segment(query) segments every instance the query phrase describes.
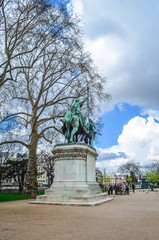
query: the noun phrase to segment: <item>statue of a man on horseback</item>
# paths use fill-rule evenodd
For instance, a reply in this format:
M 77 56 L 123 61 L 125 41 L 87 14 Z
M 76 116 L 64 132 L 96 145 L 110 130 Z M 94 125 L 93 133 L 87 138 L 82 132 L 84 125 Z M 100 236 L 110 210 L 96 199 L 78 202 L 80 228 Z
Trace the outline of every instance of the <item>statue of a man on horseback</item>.
M 84 141 L 84 142 L 92 146 L 93 146 L 93 142 L 96 134 L 95 127 L 93 122 L 90 118 L 89 120 L 89 114 L 88 115 L 88 122 L 86 122 L 86 117 L 81 113 L 81 109 L 84 103 L 87 101 L 88 110 L 88 114 L 89 112 L 89 94 L 86 95 L 88 96 L 81 101 L 77 98 L 75 101 L 75 102 L 66 113 L 63 119 L 60 120 L 63 122 L 63 125 L 61 129 L 66 138 L 69 143 L 81 141 L 85 140 Z
M 76 99 L 74 104 L 71 108 L 72 117 L 73 116 L 78 116 L 80 122 L 82 125 L 84 117 L 81 113 L 81 108 L 86 100 L 88 99 L 88 95 L 85 99 L 84 97 L 84 100 L 80 101 L 78 98 Z

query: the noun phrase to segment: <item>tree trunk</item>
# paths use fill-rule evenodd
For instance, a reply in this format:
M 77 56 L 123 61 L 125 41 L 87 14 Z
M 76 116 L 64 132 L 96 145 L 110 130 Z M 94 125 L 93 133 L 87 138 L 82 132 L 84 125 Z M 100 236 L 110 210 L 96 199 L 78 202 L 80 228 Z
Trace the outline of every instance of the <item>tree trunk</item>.
M 25 193 L 25 194 L 30 195 L 34 197 L 37 195 L 38 191 L 37 186 L 38 188 L 37 179 L 37 148 L 38 140 L 37 133 L 33 132 L 31 136 L 31 139 L 29 147 L 29 157 L 27 171 L 26 178 Z
M 21 194 L 23 190 L 22 184 L 23 183 L 19 182 L 19 193 Z

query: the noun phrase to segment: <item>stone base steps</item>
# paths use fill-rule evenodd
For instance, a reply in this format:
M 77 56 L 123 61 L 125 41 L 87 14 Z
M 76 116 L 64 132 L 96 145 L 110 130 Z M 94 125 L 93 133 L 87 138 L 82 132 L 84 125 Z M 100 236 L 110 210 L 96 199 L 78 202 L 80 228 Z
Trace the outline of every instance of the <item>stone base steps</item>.
M 71 205 L 88 206 L 93 206 L 107 202 L 113 200 L 113 198 L 107 197 L 109 196 L 105 193 L 103 193 L 101 194 L 90 195 L 84 196 L 80 196 L 74 195 L 76 196 L 64 195 L 45 195 L 37 196 L 37 197 L 36 201 L 32 201 L 29 203 L 36 204 L 41 204 L 58 205 Z

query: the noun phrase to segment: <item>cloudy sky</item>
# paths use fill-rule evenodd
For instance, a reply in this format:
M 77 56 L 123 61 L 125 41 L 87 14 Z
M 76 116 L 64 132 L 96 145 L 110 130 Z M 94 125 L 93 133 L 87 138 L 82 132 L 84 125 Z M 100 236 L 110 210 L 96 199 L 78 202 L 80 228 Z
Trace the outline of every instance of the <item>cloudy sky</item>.
M 75 13 L 82 18 L 84 23 L 85 41 L 87 49 L 91 52 L 93 58 L 101 73 L 105 75 L 108 80 L 104 90 L 112 95 L 112 100 L 102 104 L 102 121 L 104 125 L 102 132 L 102 137 L 99 136 L 96 145 L 99 155 L 97 165 L 100 169 L 115 172 L 120 165 L 129 161 L 133 161 L 140 164 L 140 166 L 146 166 L 151 165 L 153 161 L 159 161 L 159 65 L 159 9 L 159 0 L 92 0 L 72 0 L 73 9 Z

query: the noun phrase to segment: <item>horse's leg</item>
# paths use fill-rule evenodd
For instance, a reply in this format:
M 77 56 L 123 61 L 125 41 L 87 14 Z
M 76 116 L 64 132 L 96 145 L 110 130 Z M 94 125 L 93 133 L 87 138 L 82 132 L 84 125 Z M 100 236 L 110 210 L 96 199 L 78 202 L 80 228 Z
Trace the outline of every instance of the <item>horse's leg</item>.
M 87 145 L 88 143 L 88 138 L 85 134 L 84 139 L 84 141 Z
M 76 116 L 75 115 L 72 119 L 71 123 L 72 131 L 70 133 L 70 142 L 74 142 L 74 138 L 75 132 L 76 134 L 79 128 L 79 118 Z
M 69 141 L 69 134 L 70 136 L 69 131 L 68 129 L 66 133 L 66 138 L 69 143 L 70 139 Z
M 78 134 L 76 134 L 75 137 L 75 141 L 78 142 Z
M 89 145 L 93 147 L 93 145 L 94 139 L 92 138 L 90 138 L 90 141 Z
M 70 124 L 66 123 L 66 130 L 67 128 L 65 135 L 66 140 L 67 138 L 67 142 L 70 142 Z
M 86 144 L 85 140 L 86 138 L 86 134 L 84 133 L 82 133 L 82 135 L 80 139 L 81 143 L 82 142 L 84 141 Z
M 70 142 L 73 142 L 74 136 L 74 134 L 78 131 L 78 127 L 74 127 L 71 132 Z

